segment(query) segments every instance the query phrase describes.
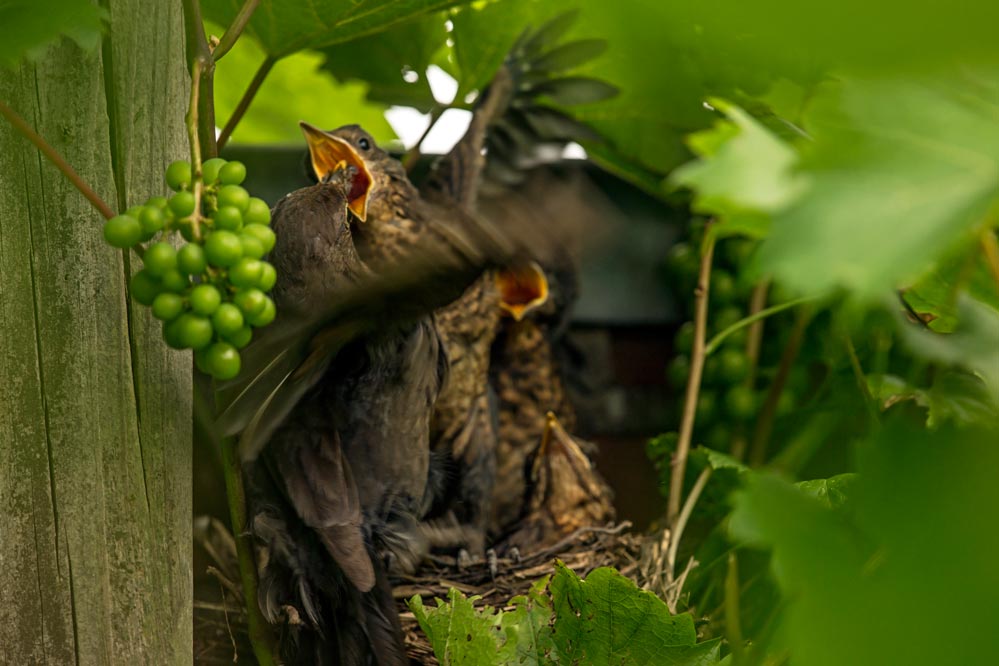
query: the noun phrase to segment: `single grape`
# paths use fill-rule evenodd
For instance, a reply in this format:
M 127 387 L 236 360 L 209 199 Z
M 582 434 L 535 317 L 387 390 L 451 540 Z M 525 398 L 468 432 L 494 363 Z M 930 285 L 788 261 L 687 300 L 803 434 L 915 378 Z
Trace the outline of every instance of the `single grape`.
M 168 203 L 166 197 L 160 196 L 155 196 L 148 199 L 145 205 L 148 207 L 153 207 L 162 209 L 166 207 Z
M 180 322 L 183 317 L 179 317 L 171 321 L 164 323 L 162 331 L 164 340 L 168 346 L 174 349 L 184 349 L 185 346 L 180 336 Z
M 277 276 L 274 266 L 267 262 L 261 261 L 261 274 L 256 286 L 265 292 L 269 292 L 274 286 L 276 282 Z
M 696 405 L 695 418 L 700 427 L 710 421 L 715 414 L 716 406 L 715 393 L 702 390 L 699 395 Z
M 207 160 L 202 163 L 202 179 L 205 185 L 212 185 L 219 177 L 220 169 L 227 163 L 224 159 L 216 157 Z
M 719 376 L 722 381 L 729 384 L 733 384 L 739 382 L 747 376 L 749 369 L 749 360 L 745 353 L 733 348 L 724 348 L 718 352 L 717 356 L 719 364 Z
M 733 238 L 723 242 L 723 254 L 725 259 L 732 267 L 736 268 L 741 267 L 747 263 L 755 250 L 757 243 L 749 239 Z
M 220 230 L 212 233 L 205 242 L 204 247 L 207 260 L 212 265 L 225 268 L 235 265 L 243 255 L 242 245 L 238 236 L 230 231 Z
M 142 230 L 140 222 L 133 217 L 126 215 L 118 215 L 106 221 L 103 227 L 103 234 L 105 239 L 111 246 L 123 249 L 131 247 L 139 242 L 142 234 Z
M 195 208 L 195 201 L 193 193 L 186 191 L 181 191 L 171 197 L 168 204 L 172 212 L 179 218 L 187 217 L 193 213 Z
M 223 206 L 214 214 L 214 224 L 217 229 L 236 231 L 242 227 L 243 222 L 242 215 L 236 207 L 232 206 Z
M 246 168 L 240 161 L 230 161 L 221 167 L 218 174 L 219 181 L 224 185 L 239 185 L 245 180 L 247 173 Z
M 189 219 L 187 220 L 179 220 L 176 226 L 183 239 L 189 243 L 195 242 L 193 226 Z
M 736 297 L 736 285 L 735 280 L 730 273 L 721 269 L 715 269 L 711 274 L 709 292 L 709 297 L 712 303 L 719 305 L 724 305 L 729 303 Z
M 724 398 L 724 402 L 726 413 L 732 418 L 739 421 L 746 421 L 754 416 L 756 409 L 756 398 L 754 392 L 748 387 L 739 385 L 731 388 L 726 394 Z
M 276 315 L 276 308 L 273 300 L 265 296 L 265 301 L 264 306 L 260 312 L 247 318 L 251 326 L 259 328 L 270 324 L 274 319 Z
M 690 368 L 690 360 L 688 356 L 681 354 L 673 358 L 667 369 L 667 375 L 670 385 L 676 389 L 681 389 L 685 387 L 688 379 Z
M 225 339 L 234 345 L 238 350 L 243 348 L 252 340 L 252 329 L 248 326 L 245 325 L 235 333 L 225 336 Z
M 195 351 L 194 353 L 195 367 L 201 372 L 205 374 L 211 374 L 209 369 L 208 360 L 208 354 L 210 347 L 206 347 Z
M 264 309 L 269 299 L 259 289 L 252 288 L 237 292 L 234 298 L 234 302 L 244 314 L 248 318 L 258 314 Z
M 793 412 L 797 401 L 795 395 L 789 390 L 785 388 L 779 397 L 776 407 L 776 414 L 780 416 L 784 416 Z
M 271 223 L 271 216 L 270 209 L 266 202 L 259 198 L 251 197 L 248 204 L 247 209 L 243 217 L 245 224 L 259 224 L 267 226 Z
M 243 255 L 255 259 L 260 259 L 265 255 L 264 247 L 260 240 L 255 236 L 250 234 L 240 233 L 239 238 L 241 243 Z
M 183 273 L 190 275 L 198 275 L 204 272 L 207 266 L 207 262 L 203 248 L 199 245 L 195 243 L 188 243 L 181 248 L 177 254 L 177 263 L 179 270 Z
M 166 217 L 162 209 L 156 206 L 147 204 L 140 214 L 139 219 L 142 229 L 142 234 L 143 240 L 149 240 L 157 233 L 162 230 L 166 223 Z
M 190 186 L 192 179 L 192 171 L 190 162 L 179 160 L 172 163 L 167 167 L 166 174 L 166 181 L 169 187 L 175 191 L 179 191 Z
M 163 321 L 170 321 L 182 314 L 184 307 L 183 298 L 177 294 L 164 292 L 158 295 L 153 302 L 152 307 L 152 313 L 154 317 Z
M 702 382 L 706 384 L 715 384 L 719 375 L 719 363 L 717 355 L 713 355 L 706 358 L 702 370 Z
M 248 206 L 250 197 L 247 191 L 239 185 L 232 184 L 230 185 L 223 185 L 218 192 L 217 199 L 219 208 L 226 206 L 235 206 L 241 213 L 246 211 Z
M 157 242 L 147 248 L 143 257 L 143 262 L 145 267 L 152 275 L 160 277 L 164 276 L 168 271 L 174 271 L 177 267 L 177 256 L 175 248 L 168 243 L 164 242 Z
M 190 286 L 190 282 L 187 276 L 175 269 L 165 272 L 160 278 L 163 289 L 175 293 L 182 293 Z
M 221 336 L 227 337 L 237 333 L 244 327 L 244 318 L 240 309 L 231 303 L 221 303 L 212 316 L 212 322 L 215 329 Z
M 211 342 L 213 330 L 210 320 L 206 318 L 190 313 L 184 313 L 176 321 L 178 328 L 177 336 L 182 345 L 187 348 L 198 349 L 204 348 Z
M 206 362 L 209 372 L 215 379 L 222 380 L 226 380 L 231 379 L 237 376 L 240 370 L 241 362 L 239 353 L 233 345 L 225 342 L 217 342 L 210 347 L 208 351 Z
M 260 279 L 263 269 L 263 264 L 260 260 L 247 257 L 243 257 L 229 270 L 229 280 L 234 286 L 244 288 L 256 286 Z
M 691 320 L 681 325 L 676 334 L 674 340 L 674 350 L 678 352 L 690 352 L 693 346 L 694 332 L 694 324 Z
M 130 280 L 130 291 L 132 298 L 141 304 L 147 306 L 152 305 L 156 297 L 162 290 L 159 280 L 144 269 L 135 273 Z
M 211 315 L 217 310 L 221 303 L 221 295 L 218 289 L 214 286 L 210 284 L 199 284 L 192 289 L 189 298 L 192 310 L 197 314 L 207 316 Z
M 124 214 L 128 216 L 132 217 L 138 220 L 145 206 L 139 205 L 134 205 L 127 209 Z
M 683 278 L 691 278 L 697 274 L 699 261 L 697 253 L 691 245 L 687 243 L 676 243 L 670 250 L 667 257 L 667 264 L 669 268 L 675 276 Z
M 265 254 L 272 250 L 276 241 L 276 236 L 273 230 L 269 227 L 257 224 L 250 224 L 243 227 L 243 233 L 249 235 L 256 237 L 262 243 Z

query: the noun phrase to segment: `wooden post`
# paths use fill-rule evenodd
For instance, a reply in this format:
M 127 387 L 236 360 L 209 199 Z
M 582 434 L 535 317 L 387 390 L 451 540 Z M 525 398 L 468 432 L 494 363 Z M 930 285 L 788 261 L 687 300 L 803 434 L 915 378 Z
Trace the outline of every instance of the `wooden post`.
M 190 664 L 192 660 L 191 481 L 191 363 L 189 354 L 168 350 L 147 310 L 127 300 L 127 281 L 139 261 L 103 243 L 100 216 L 55 168 L 5 122 L 0 121 L 0 664 Z M 0 70 L 0 97 L 24 117 L 114 207 L 122 209 L 165 191 L 162 172 L 168 162 L 188 154 L 183 123 L 188 88 L 180 4 L 152 0 L 110 0 L 110 24 L 101 49 L 88 54 L 66 39 L 36 62 L 12 72 Z

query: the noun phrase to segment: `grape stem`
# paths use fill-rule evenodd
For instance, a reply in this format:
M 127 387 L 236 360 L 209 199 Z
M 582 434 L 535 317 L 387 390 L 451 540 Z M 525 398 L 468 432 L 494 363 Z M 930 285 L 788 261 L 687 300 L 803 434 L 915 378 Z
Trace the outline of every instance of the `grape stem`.
M 694 292 L 695 309 L 694 334 L 690 371 L 687 384 L 676 453 L 673 457 L 667 509 L 667 523 L 670 527 L 672 535 L 676 535 L 686 465 L 691 443 L 698 397 L 705 358 L 705 341 L 711 268 L 716 234 L 711 233 L 712 221 L 708 221 L 705 231 L 705 239 L 702 247 L 698 279 Z
M 0 101 L 0 113 L 9 121 L 12 126 L 46 156 L 49 160 L 93 206 L 106 220 L 115 216 L 115 212 L 82 178 L 50 144 L 30 127 L 24 119 L 2 101 Z
M 246 112 L 262 84 L 278 59 L 269 54 L 261 64 L 226 124 L 220 133 L 217 140 L 217 148 L 220 152 L 228 141 L 239 122 Z
M 200 86 L 205 61 L 199 56 L 194 58 L 191 67 L 191 89 L 189 106 L 185 119 L 190 147 L 192 174 L 192 189 L 195 205 L 191 216 L 192 226 L 192 234 L 194 241 L 200 243 L 202 238 L 200 225 L 201 217 L 201 203 L 203 192 L 201 150 L 198 128 L 198 110 Z
M 756 322 L 783 311 L 789 309 L 816 299 L 817 297 L 811 296 L 796 299 L 761 310 L 738 321 L 716 334 L 706 346 L 705 355 L 708 356 L 715 352 L 728 336 Z
M 233 20 L 215 47 L 212 51 L 213 60 L 217 62 L 231 49 L 250 20 L 254 12 L 259 4 L 260 0 L 246 0 Z

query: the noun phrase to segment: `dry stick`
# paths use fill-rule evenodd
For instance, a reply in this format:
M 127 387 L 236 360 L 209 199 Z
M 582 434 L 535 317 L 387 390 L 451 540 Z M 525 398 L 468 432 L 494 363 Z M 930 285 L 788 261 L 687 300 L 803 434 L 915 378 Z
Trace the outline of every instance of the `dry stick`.
M 268 55 L 258 69 L 232 114 L 217 139 L 217 148 L 220 152 L 228 141 L 239 122 L 244 115 L 263 82 L 278 59 L 272 56 Z
M 767 445 L 771 434 L 776 413 L 777 404 L 789 376 L 791 368 L 800 350 L 805 331 L 812 315 L 811 308 L 806 307 L 799 311 L 793 327 L 779 363 L 778 368 L 763 405 L 754 430 L 749 460 L 751 465 L 756 466 L 761 465 L 765 462 Z
M 109 219 L 115 216 L 115 212 L 111 208 L 79 175 L 54 148 L 39 135 L 12 109 L 0 100 L 0 113 L 10 122 L 13 127 L 39 149 L 53 164 L 98 211 L 104 218 Z
M 686 465 L 692 438 L 697 401 L 705 358 L 705 335 L 706 329 L 710 275 L 715 239 L 709 220 L 705 233 L 705 239 L 703 247 L 697 284 L 694 291 L 695 301 L 694 337 L 690 369 L 676 452 L 672 462 L 672 466 L 667 511 L 667 523 L 675 535 L 675 523 L 679 511 Z
M 999 288 L 999 242 L 997 240 L 995 231 L 990 227 L 986 227 L 981 234 L 981 243 L 986 259 L 989 270 L 996 283 L 997 288 Z
M 246 0 L 228 28 L 227 29 L 212 52 L 213 60 L 217 62 L 231 49 L 248 23 L 254 12 L 259 4 L 260 0 Z

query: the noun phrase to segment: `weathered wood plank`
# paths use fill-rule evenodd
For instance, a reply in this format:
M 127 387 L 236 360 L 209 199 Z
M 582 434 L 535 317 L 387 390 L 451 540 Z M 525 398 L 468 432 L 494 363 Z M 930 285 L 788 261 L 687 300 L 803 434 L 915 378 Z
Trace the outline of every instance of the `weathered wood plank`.
M 130 327 L 126 290 L 127 260 L 102 242 L 99 217 L 63 177 L 5 123 L 0 127 L 0 507 L 0 664 L 191 663 L 190 428 L 190 360 L 167 350 L 145 314 L 137 311 Z M 164 161 L 183 153 L 184 135 L 179 122 L 185 106 L 180 9 L 154 0 L 111 2 L 112 28 L 104 52 L 88 54 L 65 41 L 35 64 L 0 74 L 0 96 L 28 120 L 113 206 L 159 192 Z

